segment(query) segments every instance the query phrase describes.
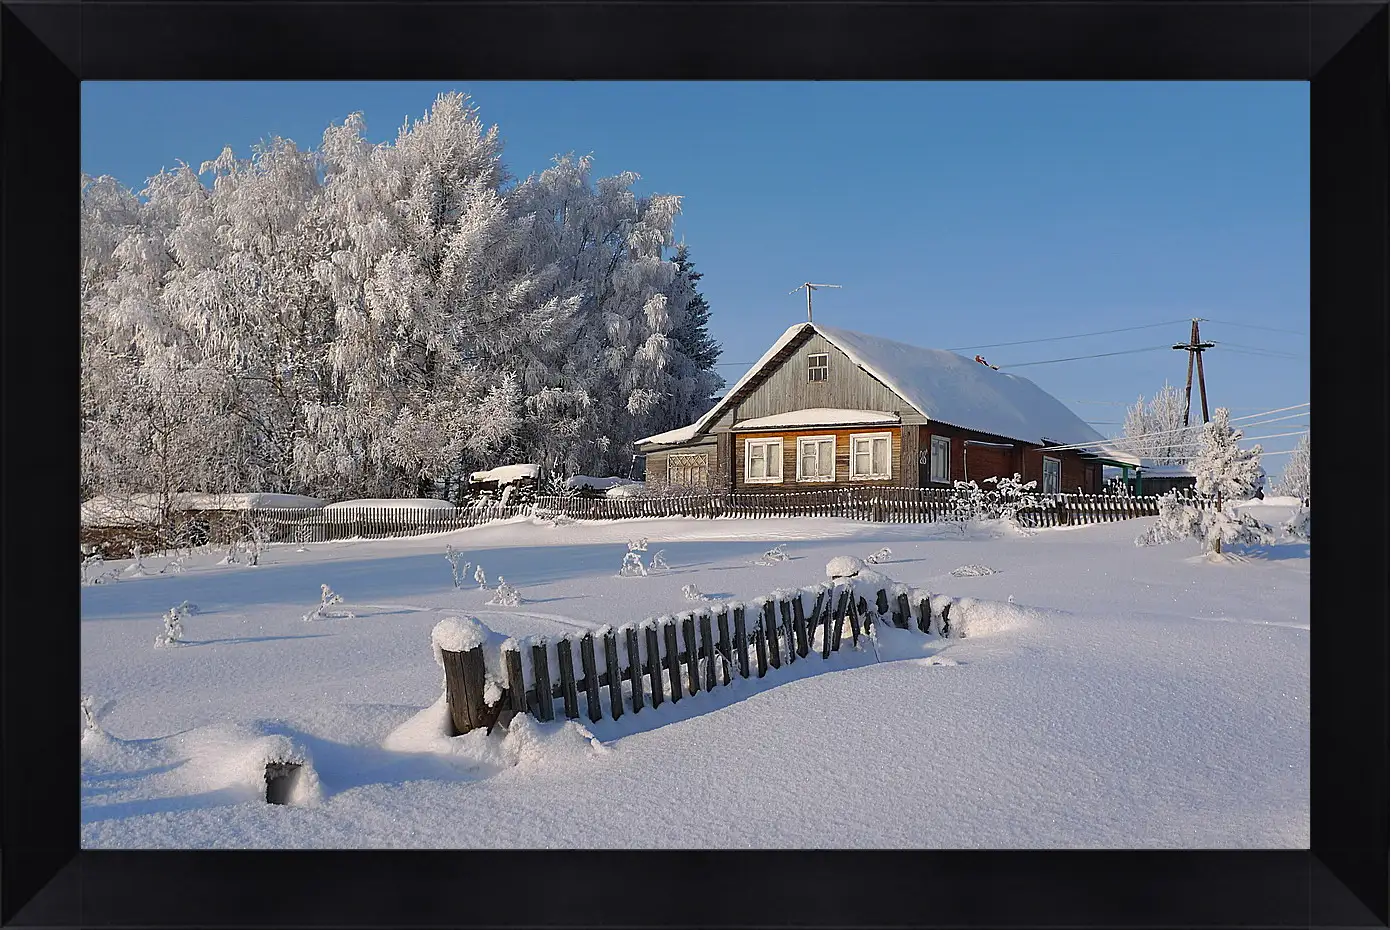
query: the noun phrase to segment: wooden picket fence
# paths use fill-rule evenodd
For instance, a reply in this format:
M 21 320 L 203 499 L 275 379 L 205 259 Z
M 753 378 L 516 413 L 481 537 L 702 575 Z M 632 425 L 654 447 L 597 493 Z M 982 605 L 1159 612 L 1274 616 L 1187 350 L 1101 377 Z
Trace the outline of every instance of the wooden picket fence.
M 873 605 L 850 583 L 817 586 L 814 605 L 807 612 L 802 591 L 777 593 L 754 601 L 751 617 L 745 604 L 721 605 L 585 633 L 580 637 L 561 636 L 552 643 L 535 637 L 526 647 L 503 647 L 500 658 L 507 682 L 498 701 L 485 702 L 487 673 L 483 645 L 464 652 L 442 652 L 450 718 L 456 734 L 507 723 L 513 715 L 525 713 L 544 723 L 555 719 L 557 700 L 566 719 L 579 719 L 582 714 L 592 722 L 621 716 L 725 687 L 738 679 L 762 678 L 819 653 L 823 662 L 840 650 L 846 637 L 855 649 L 877 622 L 948 638 L 952 634 L 951 601 L 945 601 L 934 616 L 931 596 L 899 586 L 875 591 Z M 580 675 L 576 674 L 574 646 L 578 646 Z M 821 630 L 820 649 L 816 649 L 816 631 Z
M 870 522 L 901 523 L 939 523 L 965 519 L 965 499 L 953 489 L 931 488 L 865 487 L 790 491 L 739 491 L 676 495 L 640 495 L 605 498 L 552 495 L 539 495 L 530 503 L 505 505 L 490 500 L 459 508 L 419 509 L 406 507 L 322 508 L 263 508 L 250 511 L 248 522 L 260 527 L 267 542 L 318 542 L 354 538 L 395 538 L 450 531 L 517 517 L 583 520 L 622 520 L 671 517 L 746 518 L 797 517 L 839 517 Z M 1078 494 L 1037 495 L 1016 513 L 1020 524 L 1030 528 L 1107 522 L 1158 515 L 1158 498 Z

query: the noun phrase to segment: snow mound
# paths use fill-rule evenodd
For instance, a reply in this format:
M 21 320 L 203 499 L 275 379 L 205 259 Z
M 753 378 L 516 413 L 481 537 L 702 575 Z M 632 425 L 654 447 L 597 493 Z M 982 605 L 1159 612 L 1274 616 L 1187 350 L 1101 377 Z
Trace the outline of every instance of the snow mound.
M 492 774 L 514 766 L 552 765 L 567 759 L 585 759 L 599 752 L 610 751 L 587 728 L 575 721 L 540 723 L 524 713 L 513 717 L 505 729 L 499 726 L 490 734 L 481 728 L 459 736 L 449 736 L 450 724 L 447 697 L 442 694 L 435 703 L 416 714 L 387 735 L 382 744 L 383 748 L 395 752 L 438 756 L 480 775 Z
M 976 564 L 969 564 L 958 567 L 949 573 L 955 577 L 966 577 L 992 575 L 998 573 L 996 570 L 987 566 Z
M 969 598 L 951 599 L 948 618 L 950 629 L 950 637 L 977 638 L 1016 630 L 1032 624 L 1040 616 L 1036 610 L 1005 602 L 987 601 Z M 934 614 L 940 617 L 941 609 L 934 603 Z
M 307 806 L 316 804 L 322 796 L 318 775 L 307 750 L 296 741 L 283 733 L 269 732 L 262 725 L 213 725 L 168 738 L 169 747 L 187 760 L 179 769 L 180 779 L 191 792 L 209 792 L 225 790 L 239 790 L 263 802 L 266 790 L 266 766 L 273 763 L 292 763 L 300 765 L 289 799 L 289 804 Z
M 633 480 L 617 476 L 603 477 L 598 477 L 582 475 L 575 475 L 565 480 L 565 487 L 575 489 L 609 490 L 618 487 L 632 485 L 640 483 Z
M 838 556 L 831 559 L 826 566 L 826 576 L 831 579 L 839 579 L 856 576 L 863 570 L 865 563 L 860 559 L 853 556 Z
M 507 466 L 502 466 L 487 470 L 471 473 L 471 482 L 484 482 L 493 481 L 504 483 L 518 480 L 524 478 L 537 478 L 540 474 L 540 466 L 535 464 L 516 464 Z

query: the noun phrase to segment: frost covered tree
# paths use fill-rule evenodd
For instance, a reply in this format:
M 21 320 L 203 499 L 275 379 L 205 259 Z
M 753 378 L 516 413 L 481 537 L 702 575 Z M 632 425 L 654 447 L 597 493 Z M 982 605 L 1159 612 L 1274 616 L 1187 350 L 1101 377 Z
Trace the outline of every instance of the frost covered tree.
M 1258 444 L 1249 449 L 1240 448 L 1241 431 L 1231 426 L 1229 412 L 1226 408 L 1218 408 L 1210 422 L 1204 425 L 1199 436 L 1197 454 L 1189 465 L 1196 477 L 1196 490 L 1212 501 L 1189 501 L 1172 492 L 1161 497 L 1159 519 L 1135 541 L 1139 545 L 1150 545 L 1196 537 L 1211 554 L 1220 556 L 1222 543 L 1267 544 L 1274 540 L 1270 529 L 1249 515 L 1240 513 L 1233 506 L 1235 502 L 1247 499 L 1253 494 L 1261 476 L 1260 461 L 1261 448 Z
M 624 556 L 619 571 L 619 576 L 623 577 L 646 576 L 648 572 L 637 550 L 629 550 Z
M 1274 489 L 1280 494 L 1299 498 L 1303 501 L 1308 501 L 1310 494 L 1309 472 L 1310 460 L 1310 435 L 1306 433 L 1300 437 L 1294 450 L 1290 453 L 1284 470 Z
M 1186 464 L 1197 451 L 1197 428 L 1184 426 L 1186 406 L 1183 392 L 1166 382 L 1163 388 L 1148 400 L 1141 396 L 1127 411 L 1118 445 L 1126 451 L 1159 464 Z
M 174 607 L 167 611 L 163 618 L 163 632 L 157 635 L 154 641 L 155 647 L 175 646 L 181 644 L 183 632 L 182 621 L 185 615 L 185 610 L 181 607 Z

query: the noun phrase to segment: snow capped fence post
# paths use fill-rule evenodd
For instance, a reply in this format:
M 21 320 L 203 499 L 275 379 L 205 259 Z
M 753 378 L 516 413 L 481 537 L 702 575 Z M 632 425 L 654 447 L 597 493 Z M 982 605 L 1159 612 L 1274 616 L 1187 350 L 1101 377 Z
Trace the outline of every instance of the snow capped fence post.
M 925 634 L 930 634 L 931 630 L 931 614 L 930 597 L 925 594 L 921 597 L 919 608 L 919 613 L 918 626 L 919 630 Z
M 473 617 L 462 620 L 451 617 L 437 623 L 431 635 L 432 645 L 438 652 L 445 675 L 446 699 L 455 736 L 480 728 L 491 729 L 498 719 L 501 700 L 488 703 L 486 693 L 486 667 L 483 652 L 489 631 Z
M 760 623 L 755 626 L 754 640 L 757 654 L 757 673 L 759 678 L 765 677 L 768 670 L 768 656 L 766 643 L 765 626 Z
M 535 694 L 536 706 L 533 714 L 542 722 L 548 722 L 554 719 L 553 697 L 549 670 L 546 641 L 542 639 L 532 645 L 533 676 L 535 683 Z
M 879 616 L 883 616 L 889 613 L 889 606 L 887 592 L 881 588 L 876 593 L 876 608 Z
M 745 607 L 741 604 L 733 607 L 734 639 L 734 649 L 741 677 L 747 679 L 750 675 L 748 651 L 748 638 L 746 629 L 745 612 Z
M 591 722 L 598 722 L 602 716 L 600 700 L 600 689 L 595 654 L 594 636 L 587 632 L 581 637 L 580 644 L 582 666 L 585 676 L 587 709 Z
M 781 668 L 781 658 L 774 600 L 770 598 L 763 603 L 763 627 L 769 655 L 769 663 L 773 669 Z
M 722 606 L 716 616 L 716 624 L 718 632 L 717 648 L 723 660 L 721 665 L 722 681 L 723 685 L 729 685 L 731 680 L 730 667 L 733 658 L 728 620 L 728 606 Z
M 573 654 L 568 636 L 562 636 L 557 642 L 557 652 L 565 715 L 567 719 L 575 719 L 579 718 L 578 700 L 573 665 Z
M 781 616 L 783 636 L 785 641 L 788 663 L 791 664 L 796 661 L 797 655 L 796 644 L 789 600 L 784 598 L 779 598 L 778 602 L 779 610 Z
M 838 651 L 843 631 L 846 610 L 850 594 L 849 588 L 842 588 L 839 596 L 836 601 L 834 612 L 826 616 L 826 643 L 823 647 L 823 658 L 828 658 L 831 651 Z
M 509 641 L 509 648 L 504 649 L 503 656 L 508 682 L 508 689 L 509 709 L 514 714 L 525 713 L 527 709 L 526 691 L 525 682 L 523 675 L 520 650 L 516 648 L 515 644 Z
M 663 625 L 663 637 L 666 649 L 666 670 L 670 688 L 670 696 L 673 703 L 678 702 L 682 697 L 681 674 L 677 636 L 676 621 L 668 617 Z
M 652 703 L 654 708 L 660 706 L 664 699 L 664 690 L 662 678 L 661 656 L 656 627 L 655 624 L 646 627 L 645 634 L 647 654 L 646 668 L 648 672 L 652 693 Z
M 902 629 L 910 629 L 911 610 L 909 604 L 909 600 L 906 591 L 900 591 L 897 596 L 896 600 L 898 609 L 893 616 L 893 620 L 895 627 Z
M 804 658 L 808 655 L 809 648 L 807 626 L 804 614 L 801 594 L 800 590 L 793 598 L 791 602 L 791 608 L 793 616 L 793 622 L 796 639 L 796 652 L 799 657 Z M 818 597 L 818 606 L 821 601 Z
M 618 659 L 617 638 L 616 631 L 610 628 L 604 632 L 604 646 L 607 680 L 609 690 L 611 716 L 615 721 L 623 715 L 622 689 L 622 669 Z
M 702 609 L 699 614 L 699 627 L 701 650 L 705 659 L 705 691 L 712 691 L 716 683 L 716 658 L 713 641 L 711 616 L 708 610 Z
M 682 636 L 685 646 L 689 694 L 693 696 L 699 693 L 701 689 L 699 669 L 699 650 L 696 637 L 694 616 L 690 614 L 686 614 L 681 617 Z
M 642 678 L 643 666 L 639 644 L 637 627 L 630 625 L 625 628 L 625 642 L 629 666 L 628 670 L 631 689 L 631 697 L 633 712 L 638 714 L 644 705 Z

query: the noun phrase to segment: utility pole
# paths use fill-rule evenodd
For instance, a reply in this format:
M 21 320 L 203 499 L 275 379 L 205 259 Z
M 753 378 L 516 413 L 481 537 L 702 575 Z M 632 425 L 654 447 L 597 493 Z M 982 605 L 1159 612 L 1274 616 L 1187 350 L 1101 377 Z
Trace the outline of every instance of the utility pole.
M 807 293 L 807 321 L 812 323 L 812 291 L 818 288 L 841 288 L 841 285 L 829 284 L 815 284 L 807 282 L 789 292 L 789 294 L 801 289 L 806 289 Z
M 1209 416 L 1202 362 L 1202 351 L 1213 347 L 1216 343 L 1200 341 L 1199 332 L 1200 318 L 1192 318 L 1190 342 L 1174 344 L 1171 348 L 1188 352 L 1188 364 L 1185 391 L 1185 403 L 1184 426 L 1189 426 L 1189 412 L 1191 408 L 1191 392 L 1195 359 L 1198 373 L 1203 420 L 1206 424 L 1209 420 Z

